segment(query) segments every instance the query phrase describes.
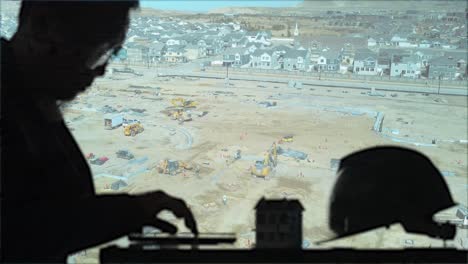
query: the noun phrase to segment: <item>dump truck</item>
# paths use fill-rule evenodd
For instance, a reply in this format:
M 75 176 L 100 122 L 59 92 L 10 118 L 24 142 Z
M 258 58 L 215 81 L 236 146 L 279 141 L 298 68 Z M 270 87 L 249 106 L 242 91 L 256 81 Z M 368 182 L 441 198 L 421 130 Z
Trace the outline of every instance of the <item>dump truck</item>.
M 165 159 L 160 161 L 157 167 L 159 173 L 166 174 L 175 175 L 179 173 L 183 170 L 191 170 L 192 166 L 187 163 L 181 161 Z
M 137 135 L 138 134 L 143 132 L 144 130 L 143 126 L 139 123 L 133 123 L 124 126 L 124 135 L 127 136 L 132 136 L 132 137 Z

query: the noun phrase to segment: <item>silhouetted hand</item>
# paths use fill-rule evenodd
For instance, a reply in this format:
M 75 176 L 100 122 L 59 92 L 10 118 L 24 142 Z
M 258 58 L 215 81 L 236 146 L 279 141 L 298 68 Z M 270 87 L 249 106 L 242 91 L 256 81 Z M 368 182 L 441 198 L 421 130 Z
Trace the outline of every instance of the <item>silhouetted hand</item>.
M 160 219 L 156 217 L 161 211 L 165 210 L 169 210 L 175 215 L 180 218 L 184 218 L 184 222 L 187 227 L 191 230 L 194 235 L 198 235 L 198 231 L 195 219 L 191 211 L 183 200 L 171 196 L 161 191 L 156 191 L 147 193 L 137 196 L 140 204 L 143 208 L 145 215 L 145 224 L 153 226 L 161 230 L 162 231 L 174 234 L 177 232 L 177 227 L 170 223 Z

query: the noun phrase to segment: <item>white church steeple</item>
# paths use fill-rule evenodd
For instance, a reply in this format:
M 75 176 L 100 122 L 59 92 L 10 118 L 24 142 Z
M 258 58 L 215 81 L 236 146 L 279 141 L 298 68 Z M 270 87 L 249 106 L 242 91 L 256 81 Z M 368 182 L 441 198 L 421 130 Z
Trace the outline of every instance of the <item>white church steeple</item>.
M 295 28 L 294 33 L 294 37 L 295 37 L 299 36 L 299 32 L 297 22 Z

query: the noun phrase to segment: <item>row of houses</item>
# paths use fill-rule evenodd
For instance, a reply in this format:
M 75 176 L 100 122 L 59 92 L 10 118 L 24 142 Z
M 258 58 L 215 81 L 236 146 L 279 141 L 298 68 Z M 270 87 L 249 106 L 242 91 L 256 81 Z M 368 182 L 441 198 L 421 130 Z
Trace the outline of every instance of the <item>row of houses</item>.
M 270 32 L 263 31 L 257 32 L 249 32 L 242 29 L 238 24 L 232 23 L 224 24 L 190 23 L 179 21 L 148 21 L 144 22 L 140 19 L 134 22 L 136 30 L 132 31 L 125 44 L 125 51 L 119 59 L 125 59 L 129 61 L 153 63 L 167 62 L 172 63 L 182 63 L 217 55 L 223 55 L 223 64 L 234 67 L 283 70 L 290 71 L 310 71 L 352 73 L 359 75 L 374 75 L 413 78 L 423 77 L 452 79 L 466 76 L 466 52 L 459 52 L 464 50 L 453 50 L 454 46 L 445 46 L 433 39 L 429 42 L 424 41 L 414 44 L 414 35 L 395 35 L 388 41 L 376 40 L 372 38 L 359 37 L 336 37 L 328 36 L 320 37 L 300 36 L 297 24 L 293 42 L 277 46 L 272 45 Z M 137 30 L 143 27 L 145 32 Z
M 352 73 L 359 75 L 400 77 L 411 78 L 438 78 L 447 79 L 466 78 L 467 73 L 466 52 L 462 51 L 453 52 L 428 50 L 386 49 L 381 49 L 377 52 L 364 48 L 357 49 L 343 48 L 339 50 L 327 49 L 295 48 L 281 45 L 271 48 L 259 48 L 253 52 L 244 48 L 233 48 L 225 50 L 223 58 L 224 65 L 229 65 L 233 67 L 295 71 L 312 71 L 323 72 Z
M 125 54 L 118 59 L 124 59 L 130 62 L 146 62 L 150 63 L 161 62 L 178 63 L 185 62 L 216 55 L 220 55 L 224 51 L 229 48 L 245 48 L 252 52 L 259 48 L 263 48 L 271 45 L 270 41 L 271 33 L 267 32 L 252 32 L 240 31 L 238 32 L 218 32 L 217 34 L 191 33 L 168 38 L 164 36 L 158 40 L 154 41 L 150 41 L 144 38 L 131 38 L 127 40 L 124 46 Z

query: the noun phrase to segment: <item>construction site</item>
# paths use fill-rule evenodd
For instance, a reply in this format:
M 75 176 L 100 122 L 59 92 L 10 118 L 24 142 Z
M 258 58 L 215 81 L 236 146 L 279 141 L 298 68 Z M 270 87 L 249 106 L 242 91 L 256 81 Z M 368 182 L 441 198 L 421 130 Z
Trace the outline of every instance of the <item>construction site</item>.
M 399 224 L 317 246 L 313 243 L 330 236 L 327 220 L 329 198 L 340 159 L 346 155 L 363 148 L 380 145 L 395 145 L 416 149 L 429 157 L 443 174 L 455 201 L 466 207 L 467 195 L 467 101 L 465 96 L 458 96 L 402 92 L 393 92 L 296 84 L 263 82 L 167 76 L 156 74 L 154 69 L 141 67 L 134 71 L 109 71 L 103 78 L 96 80 L 91 88 L 71 102 L 62 105 L 63 116 L 89 162 L 94 176 L 96 192 L 101 194 L 125 192 L 133 194 L 159 189 L 186 200 L 195 215 L 201 232 L 233 232 L 237 234 L 236 248 L 249 248 L 255 240 L 254 206 L 262 197 L 299 199 L 304 206 L 304 248 L 323 248 L 342 247 L 367 248 L 442 247 L 444 242 L 421 235 L 406 234 Z M 468 248 L 467 229 L 458 229 L 456 239 L 447 244 L 459 248 Z M 436 215 L 448 221 L 457 219 L 455 207 Z M 82 262 L 97 259 L 97 250 L 79 256 Z M 188 230 L 170 214 L 161 213 L 162 218 L 176 222 L 181 232 Z

